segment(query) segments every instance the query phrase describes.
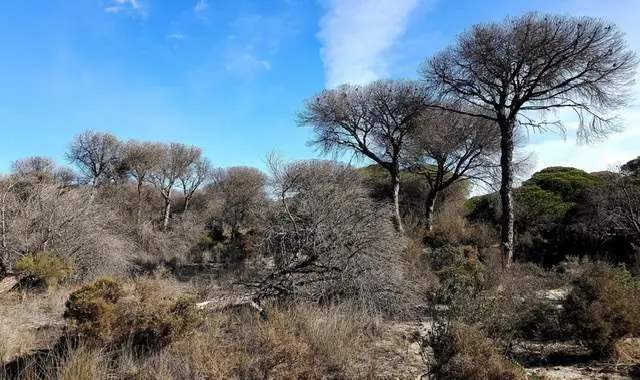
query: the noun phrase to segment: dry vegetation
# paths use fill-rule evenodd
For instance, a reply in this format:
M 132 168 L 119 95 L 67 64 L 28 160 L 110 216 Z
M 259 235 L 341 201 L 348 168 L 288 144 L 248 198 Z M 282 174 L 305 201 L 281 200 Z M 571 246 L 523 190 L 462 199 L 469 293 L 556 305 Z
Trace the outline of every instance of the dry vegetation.
M 427 62 L 424 75 L 431 83 L 392 80 L 326 90 L 307 102 L 298 122 L 315 130 L 315 143 L 324 152 L 346 152 L 375 161 L 373 166 L 357 168 L 334 161 L 314 160 L 287 162 L 269 156 L 269 174 L 250 167 L 212 168 L 199 148 L 177 143 L 122 141 L 110 134 L 89 131 L 73 138 L 67 158 L 76 171 L 39 156 L 16 161 L 0 182 L 0 379 L 349 379 L 353 378 L 490 379 L 536 379 L 571 376 L 557 368 L 609 372 L 620 378 L 638 376 L 640 369 L 640 157 L 622 166 L 619 172 L 587 173 L 575 168 L 553 167 L 539 171 L 512 192 L 513 171 L 527 162 L 512 162 L 516 130 L 540 124 L 517 113 L 570 105 L 585 114 L 592 110 L 579 101 L 592 98 L 601 112 L 619 106 L 617 90 L 636 60 L 614 28 L 595 20 L 530 14 L 501 24 L 477 27 L 451 48 Z M 501 181 L 501 192 L 467 199 L 471 182 L 491 186 Z M 592 134 L 608 132 L 602 115 L 593 113 Z M 503 70 L 516 70 L 498 81 L 490 76 Z M 516 103 L 481 105 L 493 98 Z M 567 93 L 577 99 L 573 102 L 553 97 Z M 562 80 L 562 76 L 577 69 L 578 77 Z M 602 57 L 602 46 L 613 49 Z

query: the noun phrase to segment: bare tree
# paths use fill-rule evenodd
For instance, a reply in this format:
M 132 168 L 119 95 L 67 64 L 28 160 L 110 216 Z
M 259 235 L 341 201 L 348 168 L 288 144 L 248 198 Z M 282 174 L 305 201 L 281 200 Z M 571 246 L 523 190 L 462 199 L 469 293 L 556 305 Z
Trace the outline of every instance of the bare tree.
M 326 90 L 306 102 L 305 109 L 298 115 L 298 123 L 303 126 L 313 127 L 316 137 L 310 142 L 324 153 L 350 152 L 357 156 L 365 157 L 375 162 L 389 172 L 393 191 L 394 219 L 398 231 L 403 232 L 399 203 L 400 177 L 400 164 L 405 144 L 405 138 L 415 125 L 414 120 L 424 109 L 427 99 L 426 93 L 422 87 L 412 81 L 377 81 L 365 86 L 344 85 L 336 89 Z
M 231 241 L 236 242 L 239 236 L 241 228 L 247 228 L 258 219 L 258 215 L 265 206 L 266 200 L 265 186 L 267 181 L 266 175 L 259 170 L 251 167 L 230 167 L 232 168 L 217 169 L 213 175 L 214 182 L 211 190 L 215 198 L 219 200 L 219 208 L 215 213 L 222 224 L 228 224 L 231 228 Z
M 189 207 L 190 201 L 197 190 L 199 188 L 211 178 L 212 174 L 212 168 L 208 158 L 202 158 L 195 161 L 187 167 L 187 169 L 178 177 L 183 191 L 184 199 L 184 212 L 187 212 Z
M 171 213 L 172 197 L 174 188 L 179 180 L 193 163 L 200 159 L 201 151 L 199 148 L 178 143 L 173 143 L 165 145 L 161 151 L 158 163 L 149 175 L 150 181 L 160 192 L 164 200 L 162 229 L 166 231 L 168 227 Z
M 13 174 L 25 180 L 27 179 L 32 181 L 39 182 L 51 181 L 54 180 L 57 166 L 54 160 L 48 157 L 34 156 L 14 161 L 11 165 L 11 170 Z
M 499 150 L 499 133 L 495 122 L 458 113 L 435 109 L 431 109 L 423 114 L 418 122 L 418 126 L 409 135 L 408 152 L 407 157 L 410 170 L 423 175 L 428 185 L 424 211 L 426 230 L 432 230 L 435 205 L 438 195 L 448 187 L 460 180 L 485 181 L 490 173 L 489 169 L 495 165 L 495 157 Z
M 136 182 L 137 195 L 136 218 L 137 225 L 140 226 L 142 222 L 142 212 L 143 192 L 144 186 L 150 179 L 151 174 L 155 168 L 157 168 L 163 155 L 163 147 L 160 143 L 155 143 L 132 141 L 128 141 L 123 148 L 123 164 L 130 175 Z
M 75 137 L 67 154 L 67 159 L 78 167 L 84 178 L 94 187 L 98 186 L 102 182 L 114 179 L 117 175 L 117 170 L 121 157 L 121 144 L 117 138 L 113 134 L 88 131 Z
M 544 130 L 554 126 L 562 129 L 562 122 L 547 119 L 548 111 L 565 109 L 574 110 L 580 121 L 578 137 L 582 139 L 601 137 L 614 130 L 613 118 L 607 116 L 608 111 L 617 109 L 625 104 L 637 63 L 636 55 L 629 49 L 622 34 L 616 26 L 596 18 L 563 16 L 530 13 L 523 16 L 498 23 L 476 25 L 458 37 L 457 43 L 426 61 L 421 71 L 423 76 L 447 101 L 467 104 L 483 109 L 482 113 L 463 111 L 456 107 L 440 107 L 497 122 L 501 137 L 501 186 L 500 191 L 503 214 L 502 220 L 501 245 L 504 266 L 508 268 L 513 258 L 513 170 L 514 132 L 519 125 Z

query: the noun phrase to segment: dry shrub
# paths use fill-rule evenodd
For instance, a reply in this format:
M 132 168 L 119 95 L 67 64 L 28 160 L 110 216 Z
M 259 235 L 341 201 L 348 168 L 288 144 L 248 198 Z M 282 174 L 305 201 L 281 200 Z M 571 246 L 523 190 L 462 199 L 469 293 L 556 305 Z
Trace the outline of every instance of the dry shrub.
M 501 354 L 500 350 L 492 341 L 479 331 L 471 327 L 461 324 L 437 327 L 430 340 L 434 355 L 433 363 L 431 364 L 430 373 L 439 379 L 448 380 L 486 380 L 527 379 L 523 368 L 508 360 Z
M 262 292 L 285 298 L 294 295 L 316 301 L 351 300 L 365 308 L 390 314 L 400 314 L 406 312 L 406 307 L 414 302 L 415 291 L 404 275 L 404 264 L 400 252 L 405 242 L 395 234 L 391 221 L 391 214 L 388 208 L 373 201 L 358 179 L 358 172 L 353 168 L 329 161 L 302 161 L 289 164 L 272 161 L 272 186 L 276 200 L 267 219 L 264 246 L 266 253 L 274 258 L 275 267 L 260 284 Z
M 91 342 L 99 344 L 120 344 L 129 341 L 135 346 L 143 350 L 160 348 L 181 334 L 186 334 L 200 323 L 201 317 L 195 308 L 195 299 L 187 295 L 178 296 L 164 291 L 167 287 L 161 285 L 162 281 L 142 280 L 125 287 L 113 279 L 103 278 L 86 285 L 72 293 L 66 305 L 65 318 L 72 320 L 77 330 Z
M 545 289 L 555 289 L 562 285 L 562 279 L 558 279 L 556 273 L 548 272 L 537 266 L 516 264 L 508 271 L 496 273 L 480 264 L 480 271 L 467 260 L 458 265 L 448 265 L 439 271 L 443 285 L 440 289 L 440 301 L 447 303 L 448 307 L 445 311 L 435 312 L 435 317 L 448 323 L 460 322 L 478 329 L 503 347 L 506 353 L 511 353 L 514 343 L 522 339 L 530 339 L 543 341 L 554 340 L 562 340 L 571 338 L 570 330 L 564 325 L 563 317 L 558 304 L 545 298 L 546 293 Z
M 630 365 L 640 365 L 640 338 L 626 338 L 619 340 L 615 343 L 615 358 L 617 364 Z
M 371 320 L 367 316 L 345 307 L 320 308 L 310 305 L 300 305 L 288 307 L 271 305 L 268 320 L 262 320 L 254 313 L 244 312 L 213 315 L 190 337 L 173 342 L 166 349 L 143 362 L 138 362 L 137 373 L 144 374 L 143 378 L 171 378 L 180 379 L 203 378 L 279 378 L 288 379 L 311 378 L 356 378 L 361 375 L 354 371 L 354 363 L 359 361 L 369 342 L 367 327 Z
M 410 236 L 407 240 L 403 253 L 406 265 L 405 272 L 408 280 L 413 283 L 421 285 L 421 291 L 432 293 L 436 291 L 440 286 L 438 277 L 429 264 L 429 260 L 427 256 L 428 251 L 419 239 Z
M 565 319 L 570 323 L 576 337 L 586 343 L 596 355 L 609 356 L 614 355 L 614 347 L 617 340 L 626 336 L 640 334 L 640 283 L 637 278 L 632 277 L 628 271 L 621 267 L 615 267 L 602 263 L 598 263 L 589 267 L 576 278 L 573 283 L 573 288 L 564 302 Z
M 433 227 L 432 231 L 429 232 L 427 236 L 442 243 L 457 243 L 463 241 L 468 235 L 468 224 L 458 207 L 444 207 L 436 214 L 436 222 Z
M 98 203 L 90 189 L 70 187 L 63 183 L 54 181 L 36 182 L 22 178 L 17 178 L 17 185 L 13 188 L 14 192 L 7 202 L 8 227 L 6 237 L 7 250 L 12 253 L 10 260 L 12 264 L 21 258 L 23 252 L 45 252 L 61 260 L 75 263 L 70 278 L 81 281 L 105 275 L 127 273 L 129 266 L 129 261 L 135 250 L 134 244 L 116 229 L 122 223 L 110 206 Z

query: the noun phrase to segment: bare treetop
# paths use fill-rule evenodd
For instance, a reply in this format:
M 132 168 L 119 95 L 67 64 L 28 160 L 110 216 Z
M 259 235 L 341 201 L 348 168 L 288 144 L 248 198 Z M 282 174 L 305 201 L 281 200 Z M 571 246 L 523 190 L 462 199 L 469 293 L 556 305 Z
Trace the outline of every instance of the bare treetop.
M 87 131 L 75 137 L 67 154 L 67 159 L 78 167 L 84 177 L 94 186 L 98 185 L 101 182 L 115 177 L 117 168 L 120 162 L 121 149 L 121 145 L 117 137 L 111 134 L 91 131 Z
M 325 90 L 307 102 L 305 110 L 298 115 L 298 124 L 306 126 L 312 126 L 317 137 L 310 142 L 326 153 L 348 151 L 357 155 L 364 156 L 385 167 L 390 165 L 394 155 L 398 155 L 402 142 L 412 126 L 412 120 L 425 108 L 426 96 L 421 85 L 410 81 L 377 81 L 365 86 L 344 85 L 332 90 Z
M 164 208 L 163 229 L 167 231 L 170 215 L 173 190 L 177 184 L 180 177 L 185 175 L 191 165 L 200 159 L 202 153 L 200 148 L 178 143 L 172 143 L 168 145 L 164 145 L 160 152 L 156 166 L 149 175 L 150 182 L 160 191 L 165 203 Z
M 132 176 L 141 183 L 147 180 L 147 177 L 153 168 L 157 166 L 159 161 L 163 154 L 163 145 L 159 143 L 155 143 L 134 141 L 128 141 L 123 148 L 123 162 L 130 174 Z
M 499 151 L 499 132 L 497 124 L 490 120 L 469 116 L 464 114 L 435 109 L 424 113 L 419 120 L 419 126 L 410 135 L 407 158 L 409 163 L 441 162 L 446 172 L 454 175 L 459 173 L 476 174 L 475 170 L 492 164 L 488 161 L 495 163 L 495 157 Z
M 545 111 L 561 108 L 569 108 L 576 112 L 581 122 L 581 137 L 598 136 L 608 131 L 613 119 L 607 116 L 606 112 L 626 104 L 637 64 L 636 55 L 629 49 L 621 31 L 613 24 L 592 17 L 575 17 L 530 13 L 520 17 L 508 19 L 501 23 L 477 25 L 460 36 L 456 45 L 445 50 L 426 62 L 421 72 L 448 97 L 459 101 L 502 113 L 505 118 L 513 117 L 520 111 Z M 561 125 L 556 121 L 534 120 L 520 114 L 522 123 L 533 126 L 542 127 L 550 123 Z M 481 117 L 497 118 L 482 113 Z

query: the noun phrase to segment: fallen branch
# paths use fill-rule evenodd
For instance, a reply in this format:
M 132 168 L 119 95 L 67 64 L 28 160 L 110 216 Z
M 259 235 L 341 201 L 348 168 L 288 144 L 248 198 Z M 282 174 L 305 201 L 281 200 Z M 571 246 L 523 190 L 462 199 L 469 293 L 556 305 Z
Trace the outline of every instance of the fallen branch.
M 263 320 L 267 318 L 266 311 L 254 299 L 252 295 L 234 296 L 228 296 L 220 296 L 214 299 L 202 302 L 196 304 L 196 308 L 200 310 L 219 311 L 227 310 L 244 306 L 248 306 L 258 311 Z
M 19 278 L 16 276 L 8 276 L 10 277 L 6 277 L 0 281 L 0 294 L 3 294 L 9 291 L 15 287 L 19 282 Z

